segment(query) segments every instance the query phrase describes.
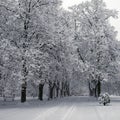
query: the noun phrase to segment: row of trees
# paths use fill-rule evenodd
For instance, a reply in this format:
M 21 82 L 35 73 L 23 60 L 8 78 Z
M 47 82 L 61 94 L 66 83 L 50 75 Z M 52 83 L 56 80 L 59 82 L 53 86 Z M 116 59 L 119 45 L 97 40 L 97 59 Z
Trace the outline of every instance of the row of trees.
M 40 100 L 43 100 L 43 89 L 45 84 L 49 85 L 48 86 L 48 98 L 51 99 L 68 95 L 70 95 L 70 89 L 75 87 L 72 85 L 79 80 L 81 82 L 86 80 L 88 83 L 88 87 L 91 95 L 95 96 L 99 96 L 101 89 L 101 81 L 104 79 L 113 79 L 117 80 L 117 76 L 119 72 L 118 69 L 117 56 L 118 49 L 116 37 L 116 33 L 113 28 L 109 23 L 109 17 L 116 17 L 116 11 L 108 10 L 102 0 L 94 0 L 80 4 L 71 8 L 70 11 L 66 11 L 61 8 L 61 1 L 57 0 L 10 0 L 0 0 L 0 65 L 0 79 L 1 93 L 12 92 L 18 91 L 22 91 L 17 93 L 21 95 L 21 102 L 26 102 L 26 96 L 28 89 L 30 93 L 33 97 L 37 95 Z
M 65 33 L 67 30 L 66 12 L 65 12 L 59 7 L 61 3 L 59 0 L 48 1 L 38 0 L 29 0 L 7 1 L 0 0 L 1 24 L 1 52 L 1 86 L 3 86 L 2 91 L 6 88 L 14 89 L 13 86 L 18 87 L 16 86 L 21 86 L 21 102 L 26 102 L 26 90 L 28 86 L 33 86 L 32 88 L 38 87 L 39 91 L 38 95 L 40 100 L 42 100 L 43 92 L 43 87 L 46 82 L 49 86 L 49 98 L 52 99 L 53 97 L 53 91 L 57 90 L 56 91 L 56 98 L 61 90 L 61 95 L 69 94 L 69 81 L 68 83 L 69 76 L 68 72 L 69 72 L 68 68 L 69 64 L 68 53 L 68 49 L 65 40 L 69 37 Z

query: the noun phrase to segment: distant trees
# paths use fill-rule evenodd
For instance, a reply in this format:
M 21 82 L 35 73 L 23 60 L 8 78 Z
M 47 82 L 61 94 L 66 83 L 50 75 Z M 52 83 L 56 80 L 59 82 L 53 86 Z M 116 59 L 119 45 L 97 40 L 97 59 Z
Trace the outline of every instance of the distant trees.
M 49 87 L 49 99 L 54 99 L 52 98 L 66 95 L 70 94 L 69 93 L 69 71 L 68 64 L 69 52 L 67 47 L 68 32 L 70 31 L 67 31 L 67 20 L 66 22 L 67 16 L 68 15 L 63 12 L 63 10 L 57 9 L 53 9 L 53 12 L 52 10 L 47 13 L 51 12 L 49 16 L 47 16 L 47 20 L 49 20 L 48 26 L 50 26 L 50 31 L 52 35 L 51 37 L 52 37 L 49 41 L 44 43 L 40 48 L 43 53 L 48 55 L 48 61 L 50 61 L 48 66 L 48 77 L 46 82 L 48 83 Z M 65 34 L 66 32 L 67 34 Z M 52 38 L 52 42 L 51 40 Z M 64 14 L 64 17 L 63 15 Z

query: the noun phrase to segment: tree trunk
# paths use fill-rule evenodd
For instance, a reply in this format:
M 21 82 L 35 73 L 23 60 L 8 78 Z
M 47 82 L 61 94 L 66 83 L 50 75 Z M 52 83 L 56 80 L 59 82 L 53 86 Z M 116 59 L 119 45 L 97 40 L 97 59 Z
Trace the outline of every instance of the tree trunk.
M 95 95 L 93 96 L 98 97 L 99 97 L 101 92 L 101 82 L 99 80 L 95 88 L 95 93 L 94 91 Z
M 94 90 L 94 97 L 97 97 L 98 90 L 97 87 L 97 85 Z
M 27 79 L 28 71 L 26 65 L 26 60 L 24 54 L 22 58 L 23 63 L 22 68 L 22 76 L 24 77 L 22 81 L 23 83 L 21 87 L 22 87 L 21 96 L 21 102 L 25 102 L 26 100 L 26 93 L 27 81 L 26 83 Z M 25 52 L 25 51 L 24 50 L 24 52 Z
M 63 86 L 64 94 L 64 98 L 66 95 L 66 82 L 64 82 Z
M 89 96 L 93 96 L 93 91 L 90 86 L 90 82 L 88 83 L 89 87 Z
M 22 55 L 23 53 L 22 59 L 23 65 L 22 66 L 22 70 L 23 82 L 24 82 L 22 86 L 21 97 L 21 102 L 25 102 L 26 100 L 26 81 L 28 73 L 26 62 L 27 62 L 26 57 L 26 52 L 28 45 L 26 44 L 28 41 L 28 30 L 29 20 L 30 20 L 28 15 L 27 12 L 31 13 L 29 12 L 31 11 L 26 11 L 25 14 L 24 25 L 24 29 L 23 27 L 24 31 L 24 35 L 23 36 L 24 40 L 22 46 L 23 51 Z
M 43 90 L 44 84 L 39 84 L 39 97 L 38 95 L 39 100 L 41 100 L 42 102 L 43 98 Z
M 98 81 L 98 98 L 100 96 L 101 92 L 101 83 L 102 82 Z
M 22 103 L 26 101 L 26 82 L 22 84 L 21 97 L 21 101 Z
M 61 89 L 61 97 L 64 97 L 64 82 L 62 82 Z
M 70 91 L 69 86 L 70 88 L 69 81 L 67 84 L 67 95 L 70 96 Z
M 58 99 L 59 95 L 59 89 L 60 85 L 58 81 L 57 80 L 56 89 L 56 96 Z
M 49 96 L 50 99 L 53 99 L 53 87 L 50 87 L 49 90 L 50 93 Z
M 53 92 L 54 86 L 50 81 L 49 84 L 49 98 L 47 99 L 53 99 Z

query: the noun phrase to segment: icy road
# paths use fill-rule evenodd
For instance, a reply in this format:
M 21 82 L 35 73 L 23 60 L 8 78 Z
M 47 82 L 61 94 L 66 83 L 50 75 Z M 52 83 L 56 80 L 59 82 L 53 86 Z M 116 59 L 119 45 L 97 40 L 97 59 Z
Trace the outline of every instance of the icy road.
M 94 98 L 86 97 L 77 97 L 73 96 L 73 97 L 58 99 L 51 101 L 45 101 L 41 102 L 37 100 L 28 100 L 28 102 L 24 103 L 20 103 L 20 101 L 10 102 L 1 102 L 0 105 L 0 120 L 120 120 L 120 97 L 114 97 L 110 98 L 112 99 L 111 103 L 107 106 L 103 106 L 98 104 L 98 103 Z

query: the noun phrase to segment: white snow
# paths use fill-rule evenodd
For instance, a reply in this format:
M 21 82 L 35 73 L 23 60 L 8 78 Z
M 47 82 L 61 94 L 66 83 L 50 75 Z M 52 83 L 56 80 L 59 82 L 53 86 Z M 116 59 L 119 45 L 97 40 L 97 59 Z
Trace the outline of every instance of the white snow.
M 14 102 L 6 102 L 0 101 L 0 120 L 120 120 L 120 113 L 119 115 L 120 107 L 120 97 L 111 96 L 111 102 L 110 104 L 106 106 L 100 105 L 96 99 L 91 97 L 79 96 L 72 96 L 72 97 L 57 99 L 50 101 L 45 100 L 42 102 L 36 99 L 32 100 L 27 100 L 27 102 L 25 103 L 19 103 L 21 102 L 17 100 Z

